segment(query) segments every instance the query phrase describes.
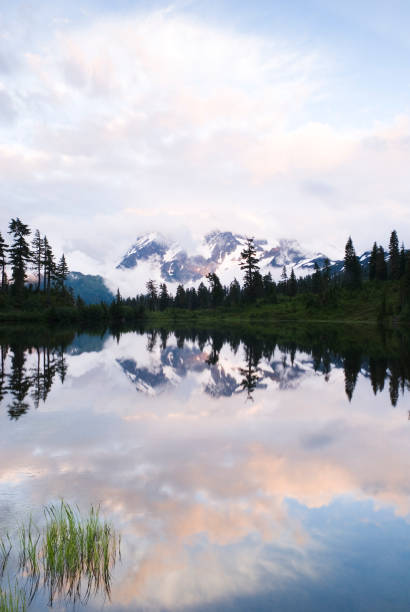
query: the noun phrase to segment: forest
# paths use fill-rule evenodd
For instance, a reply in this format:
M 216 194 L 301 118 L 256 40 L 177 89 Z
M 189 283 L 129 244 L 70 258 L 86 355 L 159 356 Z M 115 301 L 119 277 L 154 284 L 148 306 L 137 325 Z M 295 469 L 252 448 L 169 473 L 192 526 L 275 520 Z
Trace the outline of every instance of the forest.
M 211 271 L 206 276 L 207 283 L 200 282 L 198 287 L 178 285 L 173 296 L 166 283 L 157 284 L 153 279 L 147 280 L 145 293 L 123 299 L 119 291 L 110 305 L 105 302 L 88 305 L 66 285 L 69 269 L 63 253 L 57 263 L 47 236 L 35 230 L 31 243 L 29 238 L 33 231 L 18 218 L 12 218 L 9 224 L 10 245 L 0 232 L 0 320 L 40 320 L 52 323 L 64 322 L 68 323 L 97 324 L 105 322 L 128 323 L 145 318 L 160 320 L 166 317 L 220 317 L 225 320 L 236 316 L 254 318 L 270 316 L 277 319 L 346 319 L 396 323 L 410 321 L 410 251 L 400 244 L 396 229 L 391 232 L 387 250 L 375 242 L 365 263 L 361 262 L 356 253 L 351 236 L 347 240 L 343 265 L 340 270 L 326 258 L 321 267 L 315 261 L 313 273 L 297 279 L 293 267 L 289 275 L 284 265 L 279 283 L 274 281 L 271 273 L 261 276 L 257 251 L 252 237 L 248 237 L 238 264 L 238 271 L 243 277 L 242 286 L 236 278 L 225 287 L 216 273 Z

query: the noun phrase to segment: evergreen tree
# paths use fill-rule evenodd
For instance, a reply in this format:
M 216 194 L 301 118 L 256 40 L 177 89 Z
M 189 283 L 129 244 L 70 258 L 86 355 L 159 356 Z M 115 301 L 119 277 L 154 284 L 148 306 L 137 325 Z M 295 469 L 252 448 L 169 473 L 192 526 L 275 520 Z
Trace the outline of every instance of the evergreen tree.
M 51 288 L 51 284 L 56 278 L 56 267 L 54 255 L 51 246 L 48 242 L 45 243 L 44 258 L 46 274 L 46 287 L 48 294 Z
M 167 285 L 163 282 L 160 286 L 159 303 L 159 307 L 161 311 L 165 310 L 169 305 L 170 301 L 170 297 L 168 293 Z
M 324 262 L 324 266 L 322 270 L 322 283 L 325 289 L 328 289 L 331 279 L 331 263 L 329 259 L 325 257 Z
M 400 278 L 405 274 L 406 268 L 406 252 L 403 242 L 401 247 L 400 254 Z
M 43 290 L 45 293 L 47 286 L 47 262 L 46 253 L 49 247 L 48 241 L 46 236 L 44 236 L 43 241 L 42 257 L 43 275 Z
M 296 296 L 297 290 L 297 282 L 294 270 L 294 268 L 292 268 L 290 277 L 288 283 L 288 295 L 292 297 Z
M 385 253 L 383 247 L 380 245 L 377 249 L 376 261 L 375 272 L 375 276 L 376 280 L 385 281 L 387 278 L 387 265 L 385 259 Z
M 262 298 L 264 295 L 264 288 L 263 279 L 259 271 L 256 271 L 254 275 L 254 286 L 253 290 L 255 298 Z
M 399 243 L 397 233 L 395 230 L 393 230 L 390 237 L 389 246 L 389 262 L 388 269 L 389 279 L 394 280 L 398 280 L 400 276 L 400 260 Z
M 361 266 L 358 258 L 356 255 L 351 237 L 349 237 L 345 247 L 344 270 L 344 281 L 346 286 L 352 289 L 359 288 L 361 284 Z
M 51 285 L 51 281 L 56 279 L 56 267 L 54 257 L 51 246 L 48 241 L 46 235 L 43 240 L 43 257 L 42 261 L 43 269 L 43 287 L 44 291 L 50 292 Z
M 57 283 L 58 287 L 62 290 L 64 290 L 66 278 L 68 277 L 69 271 L 65 258 L 63 253 L 55 270 L 55 276 Z
M 405 272 L 401 279 L 400 284 L 400 296 L 402 308 L 405 308 L 405 312 L 407 320 L 410 320 L 410 251 L 407 251 L 406 256 L 406 265 Z
M 264 296 L 267 301 L 274 304 L 277 303 L 277 299 L 276 286 L 275 282 L 273 280 L 270 272 L 263 277 L 263 282 Z
M 211 304 L 214 307 L 220 306 L 222 304 L 224 297 L 224 291 L 219 278 L 216 274 L 211 272 L 206 277 L 210 285 Z
M 375 280 L 376 276 L 376 266 L 378 249 L 377 244 L 378 243 L 374 242 L 370 257 L 369 266 L 369 280 Z
M 175 301 L 175 307 L 180 308 L 186 308 L 186 293 L 184 288 L 182 284 L 178 285 L 176 293 L 174 303 Z
M 257 297 L 258 289 L 258 285 L 260 285 L 259 279 L 256 275 L 259 271 L 259 267 L 258 265 L 259 259 L 256 255 L 256 249 L 254 245 L 254 238 L 247 238 L 245 247 L 241 253 L 241 259 L 240 266 L 241 270 L 245 271 L 244 280 L 244 294 L 247 299 L 252 300 Z
M 43 257 L 43 241 L 40 234 L 38 228 L 35 232 L 34 238 L 32 242 L 32 260 L 37 276 L 37 291 L 40 291 L 41 273 Z
M 6 266 L 7 260 L 7 254 L 8 246 L 0 232 L 0 259 L 1 281 L 1 291 L 5 291 L 7 284 Z
M 233 306 L 236 306 L 240 304 L 241 300 L 241 290 L 240 285 L 236 278 L 234 278 L 229 287 L 228 298 L 228 303 Z
M 9 262 L 12 268 L 12 277 L 15 291 L 20 294 L 23 290 L 26 277 L 26 270 L 31 258 L 31 253 L 29 245 L 26 238 L 31 232 L 27 225 L 21 222 L 22 221 L 18 218 L 11 220 L 9 224 L 9 232 L 13 238 L 13 243 L 9 249 Z
M 317 294 L 321 293 L 322 287 L 322 275 L 318 264 L 315 260 L 314 265 L 314 272 L 312 276 L 312 287 L 313 293 Z
M 157 305 L 158 297 L 157 287 L 155 281 L 151 279 L 146 283 L 148 306 L 150 310 L 155 310 Z
M 118 287 L 117 291 L 116 296 L 110 305 L 109 310 L 110 318 L 115 322 L 113 323 L 118 323 L 122 321 L 123 315 L 123 311 L 122 304 L 123 300 Z M 78 297 L 77 300 L 78 303 Z
M 282 269 L 281 278 L 280 276 L 281 279 L 278 286 L 280 290 L 282 293 L 286 293 L 287 291 L 287 287 L 288 279 L 287 272 L 285 264 Z
M 205 283 L 201 282 L 198 287 L 198 293 L 197 291 L 199 308 L 207 308 L 209 305 L 209 292 L 207 288 L 204 284 Z
M 195 287 L 193 287 L 186 291 L 187 308 L 191 310 L 196 310 L 198 307 L 198 296 Z

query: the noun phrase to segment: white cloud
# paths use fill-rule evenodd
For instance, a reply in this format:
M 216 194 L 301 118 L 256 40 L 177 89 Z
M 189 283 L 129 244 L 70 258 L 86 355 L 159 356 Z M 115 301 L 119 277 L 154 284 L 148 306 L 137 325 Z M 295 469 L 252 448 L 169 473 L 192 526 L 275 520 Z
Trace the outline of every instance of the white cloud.
M 383 240 L 394 225 L 404 239 L 409 240 L 407 170 L 410 159 L 410 120 L 404 115 L 390 125 L 377 124 L 368 131 L 346 130 L 317 120 L 309 110 L 326 93 L 332 101 L 326 76 L 331 67 L 313 51 L 309 53 L 291 45 L 204 24 L 171 11 L 119 18 L 91 20 L 82 26 L 54 23 L 54 32 L 32 32 L 31 44 L 12 48 L 13 37 L 5 37 L 10 57 L 16 57 L 12 70 L 3 70 L 1 92 L 13 105 L 13 117 L 0 149 L 0 174 L 4 183 L 1 223 L 4 229 L 10 215 L 18 215 L 48 234 L 52 241 L 71 256 L 75 267 L 84 262 L 86 273 L 113 266 L 138 233 L 152 229 L 186 235 L 187 231 L 197 234 L 217 226 L 268 237 L 290 236 L 323 250 L 325 240 L 342 247 L 349 232 L 363 249 L 374 239 Z

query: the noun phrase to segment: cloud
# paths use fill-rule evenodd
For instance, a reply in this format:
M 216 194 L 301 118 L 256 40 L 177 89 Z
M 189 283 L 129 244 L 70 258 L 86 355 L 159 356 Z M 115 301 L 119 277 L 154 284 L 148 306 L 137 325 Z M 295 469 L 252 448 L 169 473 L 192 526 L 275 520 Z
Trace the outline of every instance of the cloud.
M 405 114 L 390 123 L 377 123 L 365 130 L 342 128 L 319 119 L 313 110 L 327 98 L 333 103 L 329 77 L 331 66 L 315 49 L 306 50 L 294 42 L 241 33 L 227 27 L 211 25 L 175 9 L 141 14 L 90 18 L 83 22 L 51 23 L 46 45 L 41 44 L 44 33 L 37 25 L 24 45 L 9 37 L 2 41 L 9 56 L 16 58 L 12 70 L 3 72 L 0 106 L 13 129 L 8 129 L 0 153 L 0 171 L 3 181 L 2 228 L 7 224 L 9 214 L 18 215 L 48 234 L 52 242 L 72 256 L 75 267 L 90 257 L 110 271 L 136 235 L 151 229 L 190 236 L 219 227 L 270 238 L 289 236 L 324 251 L 323 236 L 342 250 L 347 235 L 351 233 L 362 250 L 374 240 L 386 240 L 392 224 L 399 226 L 401 237 L 409 239 L 407 171 L 409 161 L 410 123 Z M 371 213 L 372 228 L 365 221 Z M 84 273 L 96 268 L 90 263 Z

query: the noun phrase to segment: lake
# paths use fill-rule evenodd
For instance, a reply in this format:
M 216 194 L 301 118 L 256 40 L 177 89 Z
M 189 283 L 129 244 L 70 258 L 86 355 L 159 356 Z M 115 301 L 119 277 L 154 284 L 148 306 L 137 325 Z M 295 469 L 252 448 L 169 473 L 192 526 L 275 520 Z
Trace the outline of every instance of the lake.
M 0 330 L 1 356 L 0 387 L 0 533 L 16 533 L 17 526 L 29 518 L 40 525 L 44 507 L 62 498 L 86 513 L 91 504 L 100 505 L 102 515 L 121 533 L 121 558 L 112 569 L 110 599 L 104 589 L 96 589 L 84 603 L 61 591 L 52 608 L 127 611 L 219 610 L 342 611 L 408 610 L 410 605 L 410 349 L 408 333 L 360 327 L 302 326 L 282 325 L 278 330 L 169 328 L 90 333 L 62 330 L 9 328 Z M 46 610 L 49 594 L 40 581 L 29 610 Z

